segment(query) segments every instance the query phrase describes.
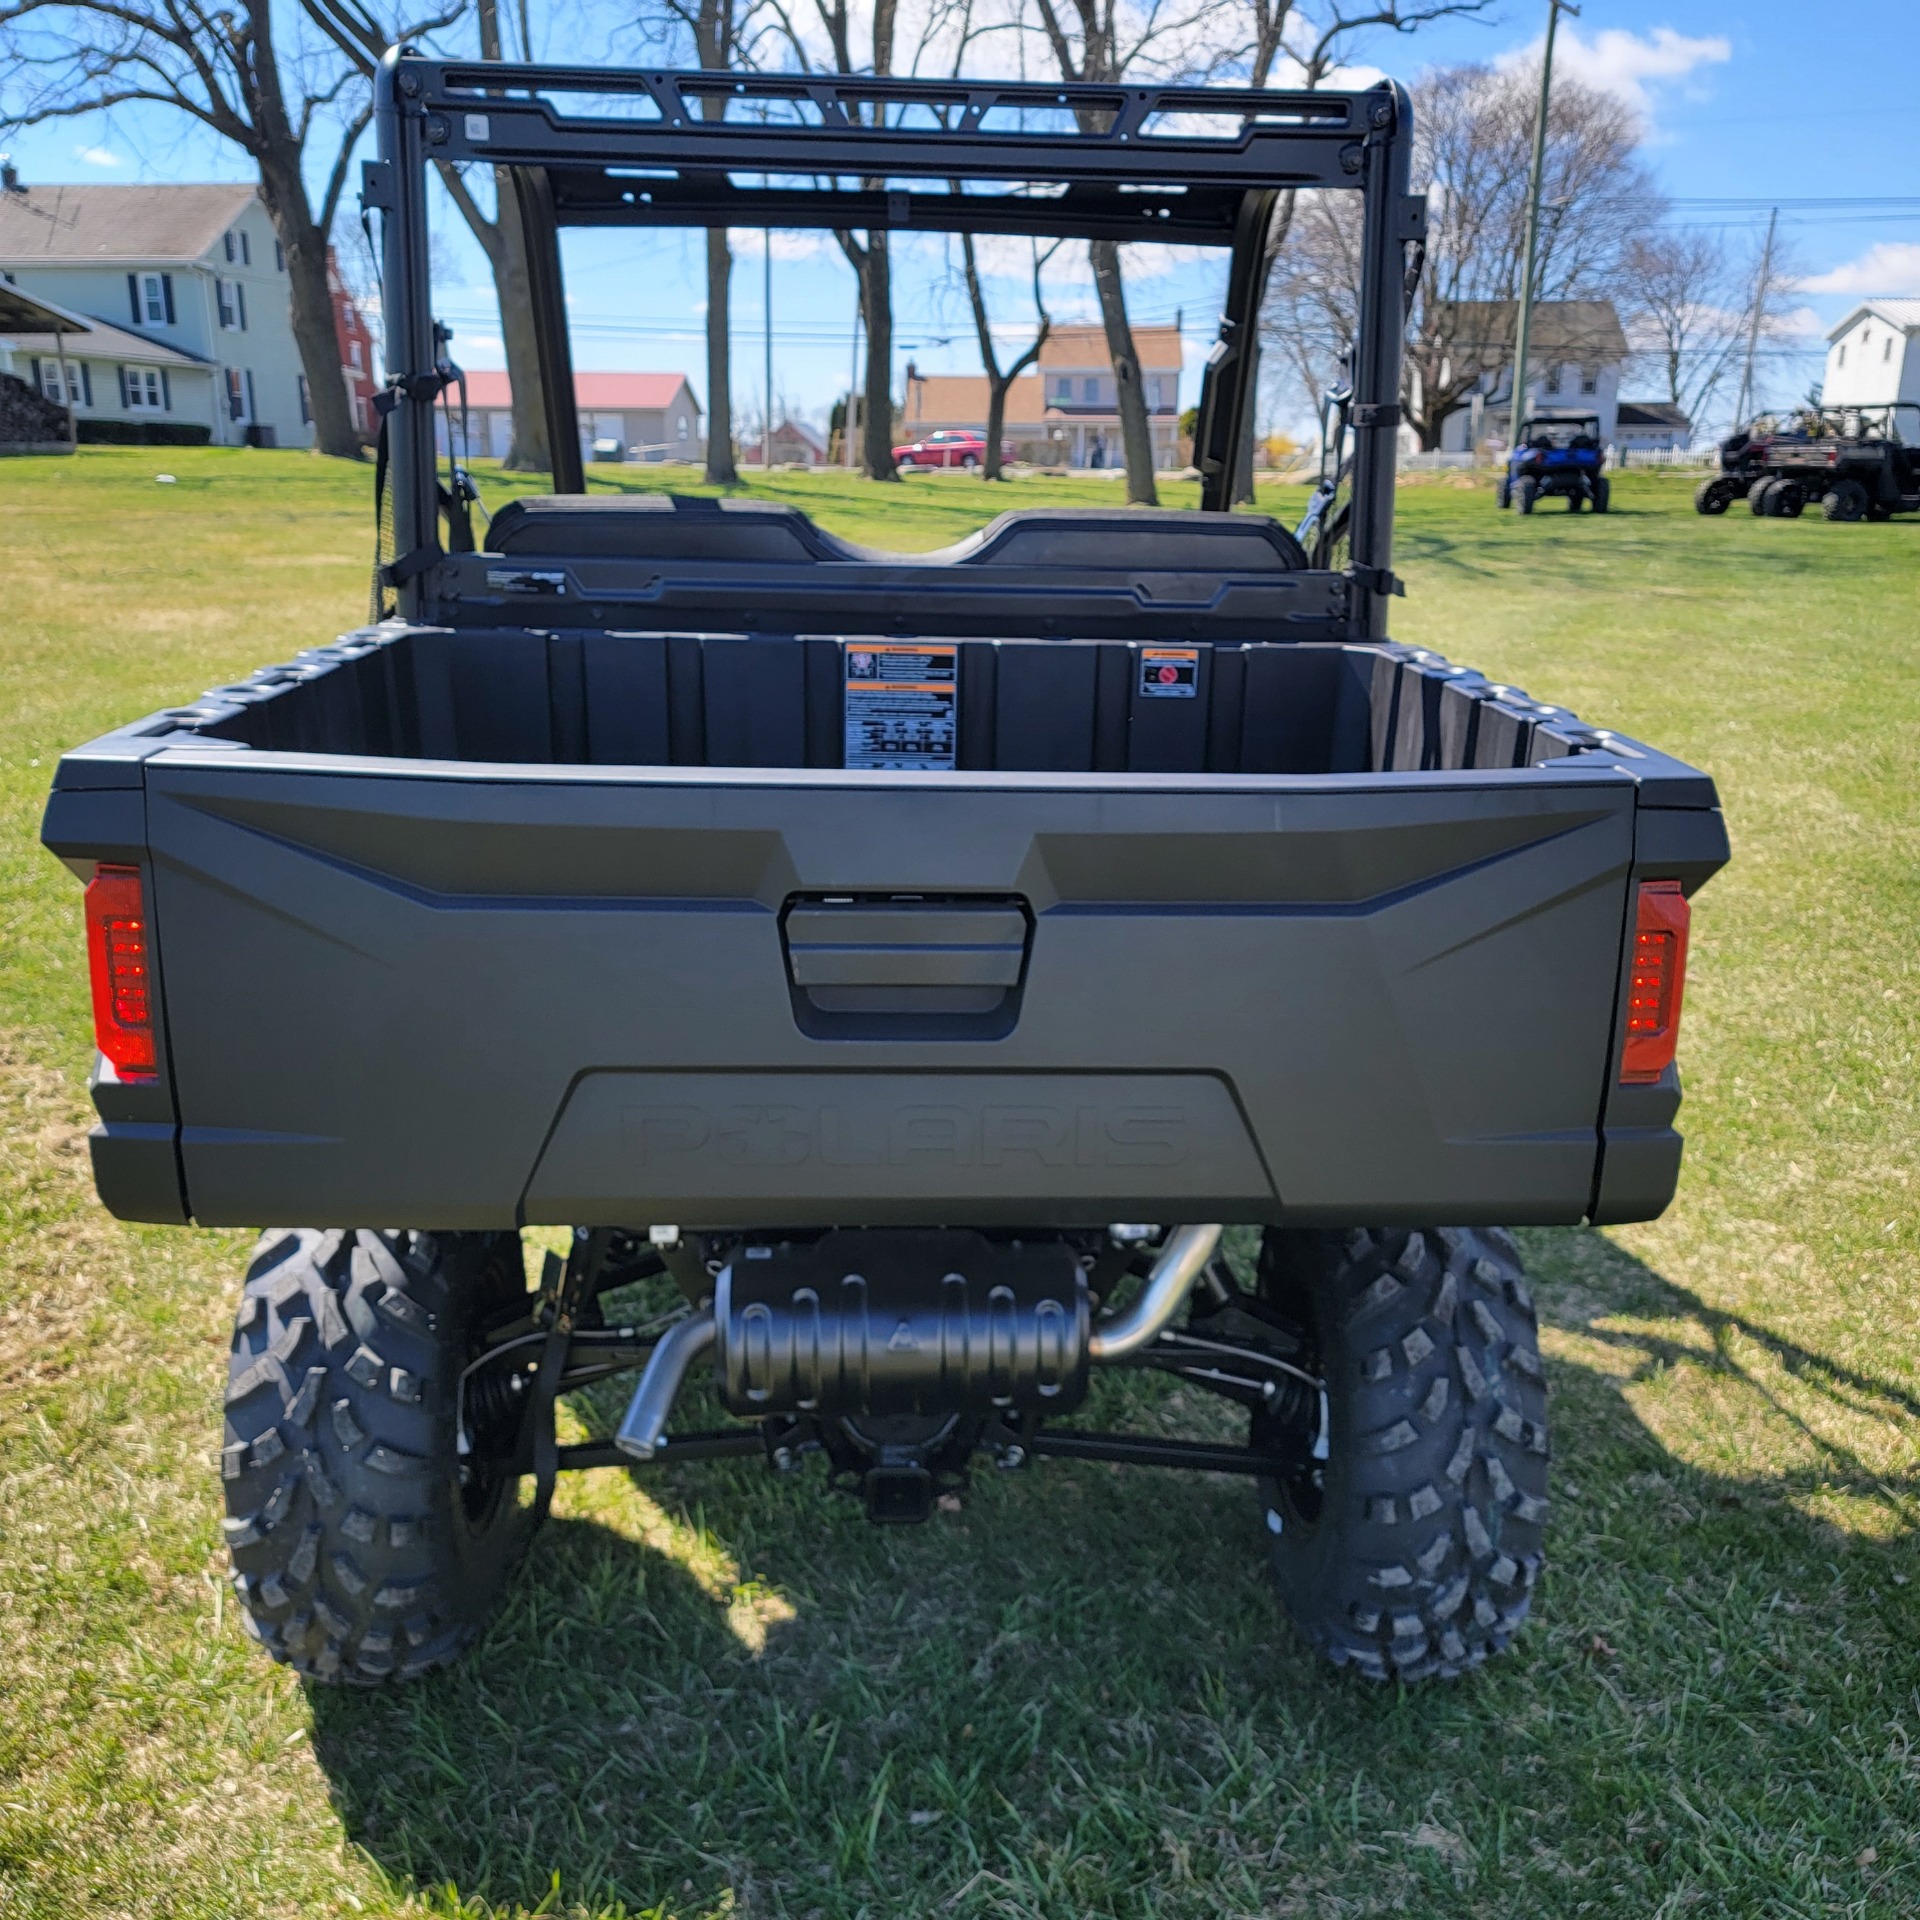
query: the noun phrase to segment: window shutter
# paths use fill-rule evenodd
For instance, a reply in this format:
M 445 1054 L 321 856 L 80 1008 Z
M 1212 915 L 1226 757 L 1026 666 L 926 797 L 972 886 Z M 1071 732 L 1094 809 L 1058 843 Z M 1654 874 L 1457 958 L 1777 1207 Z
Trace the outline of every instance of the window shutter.
M 164 410 L 171 411 L 170 381 L 168 370 L 162 366 L 160 374 L 162 405 Z
M 250 422 L 257 420 L 253 373 L 249 369 L 245 374 L 246 415 Z
M 133 273 L 128 273 L 127 278 L 132 323 L 137 328 L 142 324 L 142 315 L 139 291 L 138 276 Z
M 126 367 L 123 366 L 116 368 L 119 386 L 120 405 L 123 410 L 128 409 L 129 405 L 128 378 Z
M 285 251 L 282 242 L 276 238 L 274 245 L 276 271 L 284 272 L 286 268 Z
M 242 264 L 250 266 L 250 246 L 249 237 L 245 230 L 241 230 L 239 238 Z
M 90 408 L 94 405 L 94 399 L 91 378 L 90 365 L 83 361 L 80 366 L 84 404 Z
M 164 308 L 167 323 L 170 327 L 176 323 L 176 313 L 172 275 L 162 274 L 162 285 Z
M 246 307 L 243 283 L 236 281 L 234 287 L 239 329 L 244 331 L 247 327 Z

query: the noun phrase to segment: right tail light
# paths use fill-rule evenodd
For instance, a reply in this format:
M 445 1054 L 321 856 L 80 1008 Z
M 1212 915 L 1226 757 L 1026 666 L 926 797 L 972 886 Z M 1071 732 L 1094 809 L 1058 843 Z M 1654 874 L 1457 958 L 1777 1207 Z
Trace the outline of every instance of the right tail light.
M 1683 995 L 1691 910 L 1678 880 L 1640 882 L 1637 893 L 1625 1036 L 1620 1075 L 1622 1084 L 1650 1084 L 1658 1081 L 1675 1056 Z

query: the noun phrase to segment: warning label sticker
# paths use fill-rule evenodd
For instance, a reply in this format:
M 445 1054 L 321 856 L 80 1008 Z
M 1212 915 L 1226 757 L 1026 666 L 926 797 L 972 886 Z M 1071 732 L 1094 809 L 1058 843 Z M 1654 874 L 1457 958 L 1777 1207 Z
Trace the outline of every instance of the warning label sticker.
M 1197 696 L 1199 649 L 1146 647 L 1141 650 L 1138 690 L 1141 697 L 1190 699 Z
M 856 642 L 845 645 L 844 764 L 849 769 L 951 769 L 956 765 L 958 646 L 920 643 Z

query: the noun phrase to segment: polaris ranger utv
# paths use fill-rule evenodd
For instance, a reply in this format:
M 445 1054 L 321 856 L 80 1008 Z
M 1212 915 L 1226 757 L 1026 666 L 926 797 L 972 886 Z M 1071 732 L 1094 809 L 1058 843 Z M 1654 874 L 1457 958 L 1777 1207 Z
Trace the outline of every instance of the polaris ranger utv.
M 1796 518 L 1816 500 L 1828 521 L 1886 520 L 1896 513 L 1920 511 L 1920 405 L 1904 403 L 1873 407 L 1810 408 L 1788 417 L 1762 416 L 1721 442 L 1718 455 L 1721 471 L 1698 485 L 1694 504 L 1701 515 L 1718 516 L 1743 496 L 1755 516 Z
M 1691 894 L 1728 856 L 1713 784 L 1698 771 L 1387 635 L 1402 321 L 1423 227 L 1407 96 L 787 78 L 489 66 L 394 54 L 383 65 L 365 199 L 383 240 L 392 544 L 372 625 L 72 751 L 59 766 L 43 837 L 84 881 L 97 1036 L 93 1162 L 102 1200 L 125 1219 L 265 1227 L 235 1318 L 222 1464 L 234 1585 L 260 1642 L 321 1681 L 404 1679 L 450 1660 L 477 1633 L 562 1472 L 757 1455 L 779 1472 L 822 1469 L 878 1522 L 921 1521 L 982 1455 L 1007 1469 L 1066 1458 L 1245 1477 L 1290 1615 L 1328 1657 L 1376 1677 L 1461 1673 L 1510 1639 L 1539 1576 L 1547 1508 L 1546 1381 L 1511 1224 L 1648 1220 L 1668 1205 L 1680 1165 L 1675 1064 Z M 1014 511 L 941 553 L 857 548 L 782 505 L 583 492 L 558 243 L 562 227 L 808 226 L 1169 240 L 1227 250 L 1227 298 L 1199 409 L 1202 512 Z M 459 387 L 428 305 L 427 169 L 437 162 L 509 168 L 529 238 L 555 492 L 502 507 L 475 540 L 466 476 L 437 472 L 435 412 Z M 1229 513 L 1269 222 L 1297 186 L 1364 196 L 1364 318 L 1342 413 L 1354 452 L 1303 546 L 1271 518 Z M 1146 1368 L 1220 1400 L 1237 1426 L 1185 1437 L 1086 1425 L 1091 1380 Z M 638 1380 L 616 1433 L 559 1445 L 557 1396 L 627 1370 Z M 520 1232 L 571 1230 L 530 1290 Z M 1222 1226 L 1255 1229 L 1229 1264 Z
M 1498 508 L 1516 505 L 1521 514 L 1531 514 L 1538 498 L 1564 496 L 1572 513 L 1590 503 L 1595 514 L 1609 511 L 1610 483 L 1604 472 L 1605 459 L 1598 416 L 1532 416 L 1523 423 L 1519 441 L 1509 457 L 1507 470 L 1495 487 Z

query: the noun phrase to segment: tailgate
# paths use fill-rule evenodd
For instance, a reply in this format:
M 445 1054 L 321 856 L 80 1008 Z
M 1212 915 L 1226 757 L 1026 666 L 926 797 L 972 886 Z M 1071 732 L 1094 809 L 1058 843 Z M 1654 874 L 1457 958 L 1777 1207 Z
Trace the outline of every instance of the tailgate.
M 1291 777 L 1090 776 L 452 766 L 178 749 L 147 760 L 147 828 L 184 1182 L 192 1215 L 205 1224 L 398 1222 L 443 1228 L 513 1224 L 1062 1224 L 1138 1220 L 1565 1222 L 1583 1217 L 1593 1196 L 1634 830 L 1634 783 L 1615 769 Z

